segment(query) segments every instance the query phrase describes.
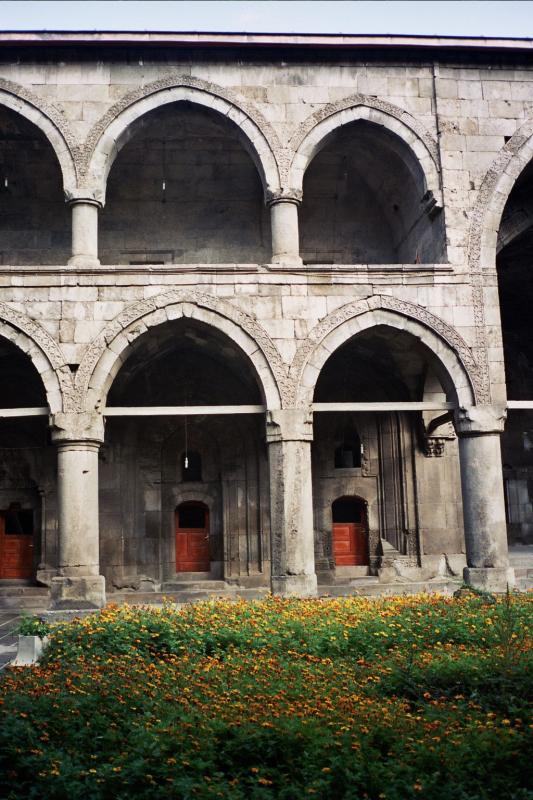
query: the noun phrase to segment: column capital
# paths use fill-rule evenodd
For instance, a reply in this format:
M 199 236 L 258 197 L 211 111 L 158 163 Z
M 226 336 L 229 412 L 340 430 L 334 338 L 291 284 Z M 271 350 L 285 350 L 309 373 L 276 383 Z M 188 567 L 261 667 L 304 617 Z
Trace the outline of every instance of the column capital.
M 267 443 L 294 441 L 304 441 L 311 442 L 313 439 L 313 414 L 310 408 L 302 409 L 280 409 L 267 411 L 266 418 L 266 437 Z
M 458 436 L 474 436 L 488 434 L 500 434 L 503 432 L 506 418 L 506 410 L 505 406 L 492 405 L 477 405 L 479 406 L 463 407 L 456 410 L 454 416 L 454 423 Z
M 268 207 L 280 203 L 290 203 L 299 206 L 302 201 L 302 191 L 288 188 L 284 188 L 275 192 L 267 191 L 266 196 L 266 204 Z
M 76 443 L 84 443 L 98 446 L 104 442 L 104 419 L 102 414 L 95 412 L 85 412 L 75 413 L 59 412 L 50 417 L 50 422 L 52 441 L 57 445 Z
M 65 202 L 71 206 L 78 204 L 85 204 L 95 206 L 99 209 L 103 208 L 104 203 L 101 197 L 101 193 L 97 190 L 91 190 L 87 188 L 80 189 L 76 189 L 65 191 Z

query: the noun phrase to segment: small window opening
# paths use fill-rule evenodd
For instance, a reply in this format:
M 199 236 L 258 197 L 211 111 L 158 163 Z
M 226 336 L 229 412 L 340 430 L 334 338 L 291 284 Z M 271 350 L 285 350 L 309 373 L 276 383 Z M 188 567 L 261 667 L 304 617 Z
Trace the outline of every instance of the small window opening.
M 180 529 L 200 529 L 204 530 L 206 527 L 206 511 L 205 506 L 193 504 L 183 504 L 178 509 L 178 523 Z
M 357 432 L 353 429 L 349 429 L 344 432 L 343 438 L 341 444 L 335 448 L 334 464 L 335 469 L 350 468 L 361 468 L 361 451 L 362 447 L 360 438 Z
M 19 503 L 12 503 L 4 514 L 5 518 L 5 526 L 4 531 L 5 535 L 25 535 L 32 536 L 34 531 L 33 510 L 22 510 Z
M 192 451 L 188 451 L 187 453 L 183 453 L 181 457 L 182 473 L 182 482 L 195 482 L 202 481 L 202 468 L 201 457 L 199 453 Z

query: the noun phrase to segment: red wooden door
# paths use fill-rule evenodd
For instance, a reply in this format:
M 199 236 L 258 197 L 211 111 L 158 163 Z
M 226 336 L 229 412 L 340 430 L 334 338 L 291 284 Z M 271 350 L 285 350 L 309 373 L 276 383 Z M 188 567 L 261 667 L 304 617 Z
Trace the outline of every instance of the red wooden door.
M 207 508 L 200 504 L 182 504 L 176 511 L 176 572 L 208 572 L 210 568 L 209 537 L 209 517 Z
M 6 516 L 5 512 L 0 514 L 0 578 L 7 579 L 27 579 L 32 577 L 33 563 L 33 531 L 24 532 L 20 526 L 11 524 L 13 515 Z
M 368 564 L 367 541 L 365 526 L 361 523 L 343 523 L 333 523 L 333 551 L 335 562 L 337 566 L 365 566 Z

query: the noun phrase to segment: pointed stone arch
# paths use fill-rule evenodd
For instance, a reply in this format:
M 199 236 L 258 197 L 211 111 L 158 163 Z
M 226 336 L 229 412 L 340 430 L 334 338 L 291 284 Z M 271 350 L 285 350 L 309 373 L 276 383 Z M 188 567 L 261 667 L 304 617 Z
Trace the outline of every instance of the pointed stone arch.
M 413 154 L 419 165 L 424 176 L 426 191 L 430 191 L 436 204 L 442 208 L 442 198 L 438 144 L 428 131 L 408 112 L 392 104 L 374 97 L 359 94 L 355 94 L 337 102 L 325 106 L 303 121 L 293 135 L 289 143 L 292 159 L 287 165 L 286 183 L 296 191 L 302 191 L 303 177 L 307 168 L 315 156 L 327 142 L 332 134 L 346 125 L 357 120 L 365 120 L 386 129 L 401 139 Z
M 533 119 L 529 119 L 521 126 L 499 152 L 483 178 L 471 216 L 468 243 L 468 254 L 471 273 L 483 270 L 495 270 L 497 241 L 498 233 L 504 208 L 514 186 L 523 169 L 533 160 Z
M 275 153 L 280 147 L 277 135 L 268 121 L 251 104 L 243 102 L 233 92 L 209 82 L 189 76 L 171 74 L 125 94 L 91 129 L 85 144 L 82 172 L 82 184 L 91 188 L 97 198 L 104 201 L 107 177 L 116 156 L 131 134 L 131 125 L 146 114 L 167 104 L 185 101 L 215 112 L 230 120 L 238 128 L 239 137 L 255 163 L 261 178 L 265 193 L 278 191 L 280 187 L 279 174 Z
M 327 359 L 343 344 L 358 333 L 376 326 L 385 326 L 408 332 L 423 343 L 433 354 L 442 367 L 448 379 L 446 389 L 448 393 L 454 395 L 459 405 L 471 406 L 475 401 L 479 378 L 477 365 L 467 344 L 457 332 L 441 319 L 420 306 L 388 296 L 375 295 L 365 300 L 360 300 L 344 305 L 326 317 L 313 328 L 295 355 L 290 371 L 297 392 L 295 400 L 297 405 L 311 404 L 317 378 Z
M 199 321 L 220 331 L 238 345 L 254 367 L 266 406 L 270 409 L 280 408 L 291 394 L 291 382 L 285 365 L 274 343 L 257 321 L 230 303 L 199 291 L 173 290 L 129 306 L 111 322 L 103 332 L 90 345 L 84 355 L 76 376 L 76 381 L 80 410 L 89 410 L 103 405 L 113 380 L 130 351 L 131 345 L 150 328 L 179 318 L 186 317 Z
M 77 182 L 78 170 L 79 146 L 66 119 L 60 110 L 21 85 L 0 78 L 0 104 L 19 114 L 32 123 L 42 132 L 53 149 L 58 161 L 62 174 L 64 191 L 67 196 L 74 193 Z
M 18 347 L 28 357 L 39 374 L 43 383 L 51 413 L 76 410 L 76 403 L 74 387 L 71 373 L 61 349 L 57 343 L 46 330 L 35 321 L 4 303 L 0 302 L 0 335 Z
M 533 119 L 528 119 L 515 133 L 499 152 L 483 178 L 471 216 L 468 234 L 468 262 L 472 293 L 476 336 L 475 351 L 482 375 L 482 383 L 479 394 L 479 402 L 489 403 L 491 399 L 490 376 L 484 302 L 483 273 L 488 272 L 496 273 L 496 260 L 498 233 L 505 205 L 518 178 L 523 170 L 533 159 Z

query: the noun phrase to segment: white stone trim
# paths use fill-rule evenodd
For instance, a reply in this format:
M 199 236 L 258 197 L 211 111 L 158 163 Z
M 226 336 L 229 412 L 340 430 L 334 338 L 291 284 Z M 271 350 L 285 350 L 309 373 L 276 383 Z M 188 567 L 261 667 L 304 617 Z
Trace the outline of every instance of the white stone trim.
M 309 117 L 298 127 L 289 144 L 291 149 L 290 162 L 286 178 L 287 185 L 296 190 L 302 190 L 304 173 L 313 159 L 327 142 L 330 135 L 345 125 L 358 120 L 367 120 L 388 130 L 400 138 L 410 150 L 420 166 L 426 184 L 425 189 L 431 191 L 438 206 L 442 207 L 442 195 L 439 170 L 438 144 L 426 129 L 413 117 L 404 110 L 385 101 L 362 95 L 353 95 L 335 103 L 329 104 Z
M 239 130 L 241 140 L 252 158 L 259 172 L 265 191 L 277 191 L 281 188 L 275 153 L 279 148 L 278 138 L 271 126 L 256 109 L 248 103 L 243 102 L 232 92 L 209 82 L 183 75 L 169 75 L 128 93 L 109 109 L 106 113 L 91 129 L 85 144 L 82 185 L 90 187 L 99 201 L 104 202 L 108 174 L 118 153 L 130 137 L 132 123 L 151 111 L 170 103 L 187 101 L 216 112 L 232 121 Z
M 241 348 L 255 370 L 266 406 L 270 409 L 280 408 L 283 401 L 289 394 L 290 380 L 287 374 L 287 369 L 276 346 L 258 322 L 230 303 L 202 292 L 176 289 L 133 304 L 120 313 L 89 346 L 82 358 L 76 377 L 79 408 L 89 410 L 104 407 L 107 394 L 116 375 L 129 353 L 132 343 L 151 328 L 171 320 L 183 317 L 190 317 L 222 332 Z
M 68 194 L 74 191 L 77 183 L 76 156 L 78 148 L 78 143 L 71 131 L 67 121 L 64 116 L 57 108 L 24 87 L 10 81 L 0 78 L 0 104 L 19 114 L 35 125 L 42 132 L 53 149 L 57 158 L 62 174 L 64 192 Z
M 54 413 L 64 410 L 71 410 L 74 392 L 72 376 L 60 347 L 45 329 L 33 320 L 20 312 L 13 309 L 4 303 L 0 303 L 0 336 L 11 342 L 27 355 L 40 376 L 43 383 L 50 412 Z
M 442 368 L 446 384 L 445 389 L 451 401 L 460 405 L 471 405 L 475 403 L 477 377 L 476 364 L 470 350 L 460 335 L 442 320 L 421 307 L 387 296 L 376 295 L 366 300 L 355 301 L 339 308 L 311 330 L 306 341 L 299 348 L 294 358 L 290 371 L 296 387 L 296 404 L 305 406 L 312 403 L 316 382 L 325 363 L 332 353 L 351 338 L 361 332 L 379 325 L 406 331 L 426 345 Z

